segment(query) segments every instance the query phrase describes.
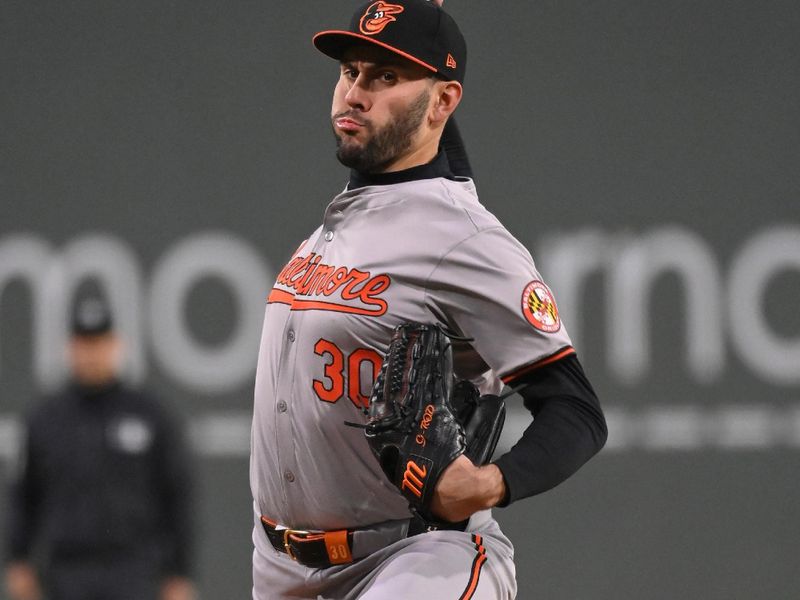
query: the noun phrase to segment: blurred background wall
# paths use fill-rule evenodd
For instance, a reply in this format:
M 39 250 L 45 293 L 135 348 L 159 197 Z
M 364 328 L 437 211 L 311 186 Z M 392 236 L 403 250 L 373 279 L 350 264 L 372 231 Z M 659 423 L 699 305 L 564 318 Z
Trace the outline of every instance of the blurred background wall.
M 482 200 L 529 249 L 551 287 L 609 417 L 610 441 L 601 455 L 558 489 L 496 513 L 516 545 L 520 598 L 574 599 L 797 598 L 799 586 L 797 544 L 800 537 L 800 131 L 800 5 L 791 0 L 465 2 L 446 0 L 468 38 L 470 53 L 464 101 L 458 112 Z M 345 185 L 347 174 L 335 160 L 328 116 L 337 66 L 314 50 L 309 40 L 317 29 L 347 23 L 353 2 L 78 1 L 4 0 L 0 5 L 0 484 L 5 486 L 14 464 L 21 413 L 63 374 L 64 313 L 74 286 L 89 276 L 106 284 L 129 343 L 128 375 L 166 396 L 188 426 L 197 458 L 199 519 L 197 573 L 204 599 L 249 598 L 251 505 L 247 473 L 253 376 L 264 298 L 278 269 L 319 221 L 329 199 Z M 508 448 L 530 419 L 514 400 L 503 443 Z

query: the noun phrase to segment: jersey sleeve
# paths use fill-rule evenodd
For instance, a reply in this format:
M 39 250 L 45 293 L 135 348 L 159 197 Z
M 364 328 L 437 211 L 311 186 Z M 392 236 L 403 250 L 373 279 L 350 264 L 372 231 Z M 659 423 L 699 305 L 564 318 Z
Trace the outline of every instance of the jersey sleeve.
M 427 282 L 426 303 L 435 316 L 459 334 L 471 339 L 470 343 L 488 366 L 507 384 L 539 367 L 574 353 L 569 336 L 560 318 L 554 295 L 537 271 L 530 253 L 502 225 L 476 232 L 447 251 L 432 272 Z

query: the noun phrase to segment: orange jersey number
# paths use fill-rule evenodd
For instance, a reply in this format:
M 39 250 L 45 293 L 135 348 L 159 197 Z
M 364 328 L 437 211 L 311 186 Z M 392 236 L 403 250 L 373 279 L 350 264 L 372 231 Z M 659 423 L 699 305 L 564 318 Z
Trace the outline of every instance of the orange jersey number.
M 368 407 L 369 396 L 362 391 L 362 371 L 365 367 L 369 369 L 370 380 L 374 382 L 377 377 L 382 361 L 381 356 L 374 350 L 366 348 L 360 348 L 355 350 L 347 357 L 334 343 L 324 339 L 319 339 L 315 345 L 314 352 L 327 360 L 323 368 L 323 380 L 313 379 L 313 389 L 320 400 L 334 403 L 343 397 L 347 387 L 347 396 L 357 408 Z

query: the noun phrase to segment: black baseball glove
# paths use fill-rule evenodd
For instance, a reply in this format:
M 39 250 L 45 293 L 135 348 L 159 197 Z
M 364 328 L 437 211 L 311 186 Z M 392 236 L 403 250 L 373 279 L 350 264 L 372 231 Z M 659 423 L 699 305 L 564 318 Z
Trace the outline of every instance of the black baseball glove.
M 505 411 L 503 400 L 496 396 L 480 396 L 476 387 L 467 381 L 456 381 L 453 374 L 451 341 L 439 327 L 434 325 L 404 324 L 396 328 L 371 396 L 365 432 L 369 445 L 391 483 L 396 486 L 408 501 L 411 509 L 429 523 L 435 524 L 438 518 L 429 510 L 433 494 L 438 479 L 451 462 L 463 453 L 477 465 L 486 464 L 491 457 L 503 426 Z

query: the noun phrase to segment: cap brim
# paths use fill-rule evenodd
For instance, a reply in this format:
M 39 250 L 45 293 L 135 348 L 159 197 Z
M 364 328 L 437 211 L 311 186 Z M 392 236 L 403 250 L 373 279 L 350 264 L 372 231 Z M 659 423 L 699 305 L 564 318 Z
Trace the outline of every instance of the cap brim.
M 105 335 L 114 331 L 110 323 L 109 324 L 93 327 L 73 327 L 70 334 L 75 337 L 97 337 Z
M 359 34 L 348 31 L 337 30 L 321 31 L 315 35 L 312 40 L 315 47 L 320 51 L 328 56 L 340 61 L 346 49 L 361 41 L 384 48 L 428 69 L 436 74 L 440 71 L 437 68 L 397 48 L 364 35 Z

